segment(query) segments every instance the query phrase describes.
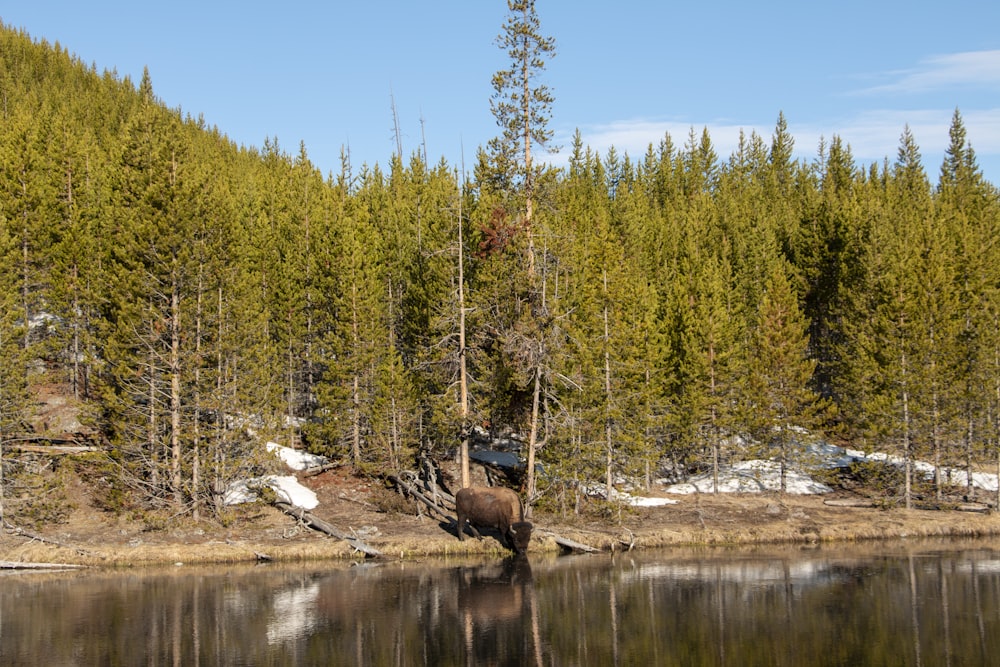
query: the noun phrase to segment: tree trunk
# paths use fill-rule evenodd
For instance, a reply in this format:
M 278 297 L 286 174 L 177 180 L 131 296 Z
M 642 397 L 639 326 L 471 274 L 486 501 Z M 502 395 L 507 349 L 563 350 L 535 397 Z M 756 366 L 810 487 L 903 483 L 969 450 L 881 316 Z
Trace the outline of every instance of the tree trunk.
M 356 369 L 353 375 L 352 388 L 352 413 L 351 456 L 354 467 L 359 467 L 361 460 L 360 441 L 361 437 L 360 412 L 361 405 L 360 394 L 360 382 L 359 371 Z M 352 332 L 355 352 L 359 349 L 359 337 L 357 295 L 357 279 L 352 284 Z
M 182 495 L 181 436 L 181 391 L 180 332 L 180 314 L 179 287 L 175 275 L 173 283 L 171 297 L 171 333 L 170 374 L 171 382 L 170 405 L 171 432 L 170 439 L 170 451 L 171 487 L 174 505 L 180 507 L 183 501 Z
M 202 443 L 200 430 L 201 420 L 201 393 L 200 376 L 202 340 L 203 298 L 203 265 L 199 265 L 195 323 L 195 357 L 197 361 L 194 365 L 194 386 L 193 443 L 191 481 L 192 497 L 192 516 L 196 521 L 200 519 L 201 491 L 201 467 L 200 452 Z
M 603 334 L 604 352 L 605 410 L 606 482 L 606 492 L 608 501 L 613 500 L 613 474 L 614 452 L 612 414 L 612 394 L 610 353 L 609 318 L 607 301 L 608 297 L 607 290 L 607 274 L 606 269 L 603 273 L 603 282 L 605 302 L 603 310 L 603 322 L 604 330 Z
M 460 394 L 461 434 L 460 452 L 461 488 L 470 486 L 469 433 L 470 435 L 466 343 L 466 314 L 464 292 L 464 255 L 462 225 L 462 190 L 459 194 L 458 238 L 458 286 L 459 308 L 459 355 Z
M 530 518 L 531 504 L 534 500 L 536 483 L 535 476 L 535 451 L 537 442 L 541 385 L 541 376 L 542 370 L 540 365 L 535 366 L 532 407 L 527 456 L 525 518 Z

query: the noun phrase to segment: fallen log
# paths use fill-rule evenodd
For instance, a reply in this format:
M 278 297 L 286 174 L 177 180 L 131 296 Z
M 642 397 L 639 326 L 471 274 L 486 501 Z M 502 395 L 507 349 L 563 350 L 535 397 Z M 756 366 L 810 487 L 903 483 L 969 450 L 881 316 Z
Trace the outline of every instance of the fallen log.
M 399 489 L 425 505 L 432 510 L 449 523 L 456 523 L 456 519 L 453 517 L 444 509 L 429 498 L 418 488 L 413 484 L 406 481 L 395 475 L 389 475 L 388 479 L 396 485 Z
M 592 546 L 575 541 L 557 534 L 549 530 L 543 530 L 539 532 L 549 536 L 561 547 L 566 550 L 571 552 L 586 553 L 599 553 L 601 550 Z
M 26 539 L 73 550 L 82 555 L 96 557 L 101 556 L 80 547 L 68 544 L 36 534 L 4 521 L 3 528 L 12 534 Z
M 956 509 L 957 511 L 981 513 L 990 513 L 991 508 L 987 505 L 978 503 L 965 503 L 957 505 Z
M 303 475 L 307 477 L 315 476 L 323 473 L 329 470 L 338 468 L 344 466 L 343 462 L 337 461 L 316 466 L 308 467 L 303 471 Z
M 102 451 L 101 448 L 91 446 L 69 445 L 40 445 L 14 443 L 6 445 L 9 449 L 26 453 L 35 453 L 55 456 L 62 455 L 96 452 Z
M 865 508 L 870 508 L 875 506 L 874 502 L 868 499 L 858 498 L 843 498 L 841 499 L 829 499 L 824 501 L 825 505 L 836 507 Z
M 74 569 L 79 569 L 87 566 L 77 564 L 33 562 L 5 561 L 0 561 L 0 569 L 35 570 L 51 570 Z
M 339 530 L 331 524 L 311 514 L 305 510 L 284 501 L 278 500 L 273 503 L 277 508 L 299 520 L 310 528 L 347 542 L 356 550 L 361 552 L 370 557 L 378 557 L 382 555 L 378 550 L 368 545 L 355 536 Z

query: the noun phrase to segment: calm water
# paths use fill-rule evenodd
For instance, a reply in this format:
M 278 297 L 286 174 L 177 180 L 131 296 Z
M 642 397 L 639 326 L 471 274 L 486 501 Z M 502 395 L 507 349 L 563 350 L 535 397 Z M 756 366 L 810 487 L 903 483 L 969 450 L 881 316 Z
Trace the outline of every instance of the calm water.
M 522 561 L 433 561 L 414 563 L 206 568 L 182 567 L 144 571 L 6 574 L 0 577 L 0 665 L 124 665 L 702 665 L 1000 665 L 1000 540 L 956 543 L 898 543 L 849 548 L 669 551 L 565 557 L 532 556 Z

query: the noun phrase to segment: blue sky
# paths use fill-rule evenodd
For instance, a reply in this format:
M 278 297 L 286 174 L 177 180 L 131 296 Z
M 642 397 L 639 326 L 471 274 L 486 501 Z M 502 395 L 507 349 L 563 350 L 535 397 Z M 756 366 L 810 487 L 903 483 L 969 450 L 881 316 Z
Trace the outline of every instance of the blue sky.
M 850 145 L 858 165 L 895 158 L 903 128 L 909 126 L 920 148 L 928 176 L 936 184 L 954 109 L 961 111 L 969 141 L 988 180 L 1000 185 L 1000 2 L 958 0 L 952 2 L 844 0 L 834 4 L 793 0 L 755 3 L 705 0 L 700 2 L 536 0 L 543 32 L 556 38 L 557 50 L 543 77 L 556 97 L 550 126 L 564 151 L 548 159 L 561 164 L 577 128 L 588 146 L 603 156 L 611 146 L 638 159 L 668 131 L 678 147 L 707 126 L 720 159 L 730 156 L 741 129 L 769 141 L 780 111 L 785 115 L 799 158 L 814 160 L 820 141 L 836 135 Z M 268 137 L 293 156 L 303 141 L 311 159 L 324 173 L 339 171 L 341 149 L 348 148 L 355 171 L 364 163 L 386 165 L 395 149 L 392 109 L 394 100 L 406 156 L 425 145 L 432 163 L 443 157 L 451 165 L 472 167 L 476 150 L 498 132 L 489 108 L 490 76 L 508 63 L 495 42 L 507 12 L 504 0 L 255 2 L 203 1 L 144 2 L 0 0 L 0 21 L 64 48 L 86 63 L 137 80 L 148 66 L 156 94 L 167 104 L 214 125 L 238 144 L 260 147 Z

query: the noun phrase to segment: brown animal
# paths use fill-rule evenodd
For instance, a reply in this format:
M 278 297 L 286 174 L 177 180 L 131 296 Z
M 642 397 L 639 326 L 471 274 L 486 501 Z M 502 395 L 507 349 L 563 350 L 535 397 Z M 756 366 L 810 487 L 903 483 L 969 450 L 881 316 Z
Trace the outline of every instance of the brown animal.
M 500 532 L 501 542 L 516 553 L 521 554 L 526 553 L 533 527 L 531 523 L 524 521 L 523 508 L 520 498 L 513 490 L 505 487 L 468 487 L 459 490 L 455 495 L 458 524 L 458 538 L 464 541 L 464 530 L 467 521 L 475 537 L 481 536 L 475 527 L 495 528 Z

